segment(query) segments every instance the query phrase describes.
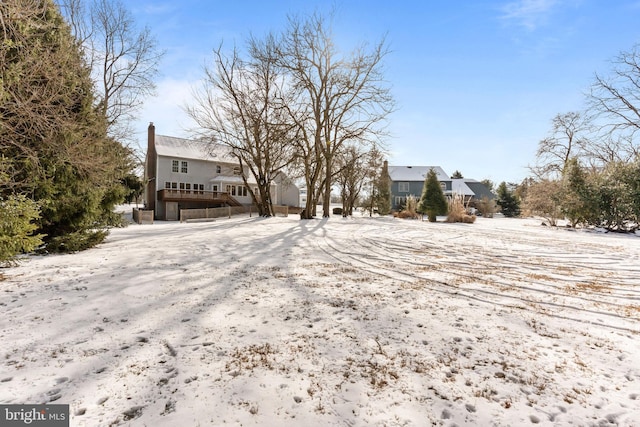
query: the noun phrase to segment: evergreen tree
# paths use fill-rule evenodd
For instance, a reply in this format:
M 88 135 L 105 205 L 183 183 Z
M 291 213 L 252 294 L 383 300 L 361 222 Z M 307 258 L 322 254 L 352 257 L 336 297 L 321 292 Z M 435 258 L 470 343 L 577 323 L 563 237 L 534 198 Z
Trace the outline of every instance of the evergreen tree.
M 10 196 L 5 199 L 0 198 L 0 266 L 13 264 L 16 255 L 23 253 L 32 251 L 42 244 L 42 236 L 34 233 L 38 226 L 33 222 L 39 218 L 39 210 L 37 204 L 24 196 Z
M 388 171 L 388 164 L 385 160 L 381 173 L 377 178 L 375 184 L 376 203 L 379 215 L 388 215 L 391 211 L 391 182 Z
M 498 186 L 497 193 L 498 198 L 496 202 L 500 206 L 502 214 L 506 217 L 516 217 L 520 215 L 520 203 L 513 193 L 513 192 L 508 189 L 506 184 L 504 181 Z
M 425 178 L 421 198 L 417 208 L 418 213 L 427 214 L 429 222 L 436 222 L 436 215 L 447 215 L 448 204 L 434 170 L 430 169 Z
M 572 158 L 567 161 L 563 174 L 561 197 L 561 208 L 562 212 L 567 218 L 574 228 L 578 223 L 585 222 L 592 218 L 597 210 L 597 201 L 587 182 L 587 177 L 584 170 L 576 158 Z
M 41 212 L 37 231 L 43 235 L 48 251 L 74 251 L 86 248 L 102 241 L 107 234 L 106 227 L 117 224 L 119 218 L 113 214 L 113 206 L 122 200 L 125 191 L 120 181 L 132 168 L 130 152 L 118 142 L 108 138 L 106 118 L 95 108 L 89 69 L 84 62 L 79 48 L 53 0 L 26 2 L 18 0 L 7 0 L 0 3 L 0 10 L 5 38 L 0 50 L 0 155 L 11 161 L 7 168 L 8 179 L 0 189 L 0 193 L 6 197 L 16 194 L 23 194 L 38 204 Z

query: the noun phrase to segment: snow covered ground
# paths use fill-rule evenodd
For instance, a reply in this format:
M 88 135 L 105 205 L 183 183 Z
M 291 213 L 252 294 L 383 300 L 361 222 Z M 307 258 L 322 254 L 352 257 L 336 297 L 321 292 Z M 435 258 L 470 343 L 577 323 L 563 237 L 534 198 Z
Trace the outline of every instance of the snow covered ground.
M 474 225 L 364 217 L 305 220 L 294 216 L 271 218 L 241 217 L 196 223 L 159 222 L 113 230 L 105 244 L 79 254 L 28 257 L 17 267 L 1 271 L 5 278 L 0 284 L 0 338 L 3 342 L 0 363 L 0 403 L 70 403 L 73 426 L 210 426 L 214 425 L 341 426 L 444 426 L 601 425 L 640 426 L 640 238 L 632 235 L 607 234 L 542 227 L 537 219 L 479 219 Z

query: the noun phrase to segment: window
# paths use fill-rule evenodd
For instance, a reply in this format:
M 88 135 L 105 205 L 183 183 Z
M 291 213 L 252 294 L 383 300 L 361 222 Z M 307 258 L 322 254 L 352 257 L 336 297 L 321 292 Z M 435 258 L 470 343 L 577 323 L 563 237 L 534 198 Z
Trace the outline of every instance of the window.
M 236 186 L 231 186 L 231 194 L 232 196 L 236 196 Z
M 241 185 L 237 186 L 237 195 L 242 197 L 246 197 L 247 195 L 247 187 L 245 186 L 239 186 Z
M 218 189 L 218 185 L 216 184 L 212 184 L 212 190 L 213 192 L 217 192 L 219 191 Z
M 409 182 L 399 182 L 398 185 L 398 192 L 403 193 L 408 193 L 409 191 Z
M 444 191 L 446 190 L 446 183 L 442 182 L 440 182 L 441 189 Z
M 197 188 L 199 194 L 203 194 L 204 192 L 204 184 L 193 184 L 194 192 Z
M 179 172 L 179 161 L 177 160 L 173 160 L 172 163 L 172 172 L 176 172 L 175 173 Z
M 169 182 L 165 182 L 165 189 L 170 189 L 171 187 L 171 183 Z
M 233 169 L 234 176 L 235 175 L 240 175 L 241 173 L 241 168 L 239 166 L 235 166 Z
M 186 183 L 185 186 L 185 190 L 186 188 L 187 193 L 190 193 L 191 188 L 191 184 L 190 183 Z M 194 189 L 196 188 L 194 185 Z
M 181 173 L 188 173 L 188 162 L 186 161 L 182 161 L 181 164 Z
M 220 165 L 216 165 L 216 173 L 219 174 L 221 173 L 221 167 Z
M 184 190 L 185 190 L 185 183 L 182 183 L 182 181 L 179 185 L 179 187 L 181 191 Z

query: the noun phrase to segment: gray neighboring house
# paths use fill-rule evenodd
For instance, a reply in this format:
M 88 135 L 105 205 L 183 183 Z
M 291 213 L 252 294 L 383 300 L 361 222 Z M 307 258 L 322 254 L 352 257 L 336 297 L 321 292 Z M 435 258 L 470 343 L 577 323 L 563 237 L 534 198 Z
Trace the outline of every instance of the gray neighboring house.
M 490 199 L 494 199 L 495 195 L 482 183 L 473 179 L 453 179 L 439 166 L 388 166 L 388 170 L 391 183 L 391 201 L 392 209 L 396 210 L 405 204 L 407 197 L 412 196 L 419 200 L 421 196 L 425 178 L 430 169 L 434 170 L 445 196 L 450 197 L 455 194 L 464 196 L 465 202 L 472 206 L 475 200 L 479 200 L 486 196 Z

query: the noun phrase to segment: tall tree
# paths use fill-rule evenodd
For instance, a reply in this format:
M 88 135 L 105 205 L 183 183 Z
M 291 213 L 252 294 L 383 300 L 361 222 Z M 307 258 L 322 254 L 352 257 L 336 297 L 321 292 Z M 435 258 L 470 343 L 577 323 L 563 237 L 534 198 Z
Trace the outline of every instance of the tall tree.
M 536 176 L 540 177 L 558 179 L 561 175 L 570 158 L 584 155 L 585 146 L 587 145 L 587 141 L 584 135 L 588 127 L 588 122 L 581 113 L 575 112 L 570 112 L 556 115 L 552 121 L 552 129 L 549 136 L 540 141 L 538 147 L 536 154 L 536 164 L 531 169 Z
M 324 17 L 316 14 L 305 20 L 291 18 L 283 39 L 281 65 L 288 72 L 292 86 L 297 92 L 296 107 L 289 110 L 294 121 L 299 128 L 298 135 L 301 141 L 301 151 L 307 158 L 302 160 L 305 170 L 305 178 L 308 191 L 314 190 L 321 179 L 323 196 L 323 216 L 328 217 L 330 213 L 330 199 L 336 155 L 346 143 L 371 143 L 382 137 L 384 120 L 393 108 L 393 99 L 383 79 L 381 66 L 387 50 L 383 39 L 370 50 L 364 45 L 355 50 L 351 56 L 341 56 L 334 43 L 330 28 Z M 314 198 L 308 197 L 305 212 L 309 215 L 313 208 Z
M 640 128 L 640 45 L 634 45 L 631 50 L 621 53 L 612 61 L 613 69 L 610 75 L 596 74 L 588 96 L 589 110 L 594 116 L 594 121 L 599 124 L 604 134 L 596 140 L 590 150 L 591 154 L 602 162 L 619 161 L 627 162 L 632 161 L 640 155 L 640 147 L 635 136 Z
M 270 36 L 262 40 L 251 38 L 248 43 L 248 60 L 241 59 L 235 48 L 230 55 L 223 54 L 221 46 L 214 51 L 214 67 L 205 69 L 206 75 L 203 86 L 194 96 L 194 105 L 187 108 L 187 112 L 199 126 L 201 135 L 213 141 L 228 146 L 241 164 L 247 167 L 257 184 L 258 192 L 254 192 L 243 166 L 242 177 L 261 216 L 273 216 L 273 202 L 271 196 L 271 187 L 276 176 L 293 162 L 294 129 L 287 121 L 286 111 L 282 106 L 289 97 L 283 75 L 278 71 L 275 39 Z
M 131 13 L 120 0 L 59 0 L 76 38 L 82 47 L 86 58 L 90 65 L 97 90 L 95 101 L 107 121 L 109 135 L 121 141 L 131 140 L 132 126 L 145 99 L 155 93 L 155 81 L 164 52 L 158 49 L 157 41 L 148 27 L 138 28 Z
M 448 204 L 439 181 L 438 182 L 437 174 L 432 167 L 426 175 L 421 197 L 417 209 L 418 212 L 427 214 L 429 222 L 436 222 L 436 215 L 446 215 L 448 208 Z
M 4 195 L 21 194 L 38 203 L 41 213 L 37 231 L 44 235 L 48 250 L 79 250 L 100 242 L 106 235 L 106 227 L 118 221 L 113 212 L 113 205 L 120 200 L 124 190 L 119 180 L 131 169 L 129 153 L 122 145 L 107 137 L 105 117 L 95 108 L 90 70 L 86 67 L 78 46 L 55 4 L 50 0 L 8 0 L 0 3 L 1 20 L 4 42 L 0 48 L 0 120 L 0 155 L 10 160 L 7 182 L 0 190 Z

